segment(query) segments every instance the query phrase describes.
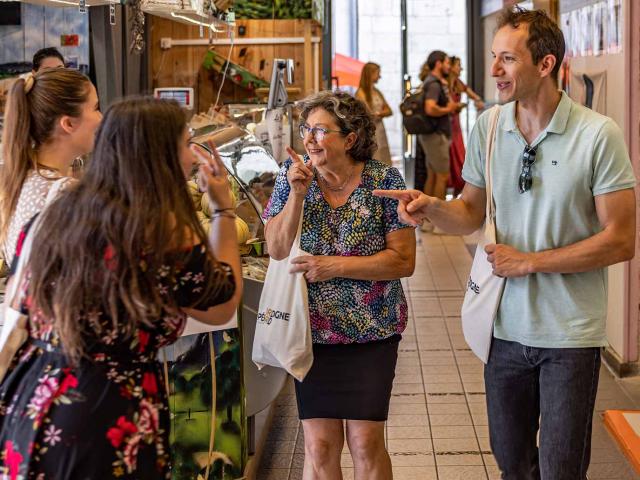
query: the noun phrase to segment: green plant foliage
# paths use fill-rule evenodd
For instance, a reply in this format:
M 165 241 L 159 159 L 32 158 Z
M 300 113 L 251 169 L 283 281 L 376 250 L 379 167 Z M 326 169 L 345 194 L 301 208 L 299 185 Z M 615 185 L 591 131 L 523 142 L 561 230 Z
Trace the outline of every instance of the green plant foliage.
M 312 18 L 312 0 L 235 0 L 233 7 L 236 14 L 236 18 L 245 19 L 308 19 Z
M 178 340 L 180 348 L 176 348 L 176 344 L 165 349 L 175 349 L 167 356 L 176 360 L 168 362 L 170 392 L 169 401 L 172 423 L 170 442 L 172 457 L 172 479 L 232 480 L 242 476 L 246 438 L 242 400 L 241 350 L 239 333 L 236 328 L 212 333 L 215 355 L 216 381 L 216 400 L 214 424 L 215 431 L 214 454 L 210 467 L 208 478 L 204 478 L 206 470 L 213 413 L 212 395 L 213 391 L 211 354 L 209 334 L 192 335 Z M 177 351 L 183 352 L 176 356 Z

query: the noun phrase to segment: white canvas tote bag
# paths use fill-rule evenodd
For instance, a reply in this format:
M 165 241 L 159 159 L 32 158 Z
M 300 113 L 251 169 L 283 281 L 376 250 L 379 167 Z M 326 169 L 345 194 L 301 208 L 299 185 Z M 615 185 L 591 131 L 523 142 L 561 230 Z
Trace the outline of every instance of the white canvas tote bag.
M 486 203 L 486 216 L 485 223 L 481 230 L 469 278 L 466 287 L 466 291 L 461 314 L 463 332 L 466 342 L 474 353 L 486 364 L 488 360 L 493 334 L 493 325 L 504 287 L 504 279 L 493 274 L 491 265 L 484 250 L 486 245 L 496 243 L 495 208 L 492 192 L 491 169 L 491 159 L 493 155 L 496 129 L 501 107 L 496 106 L 490 111 L 489 128 L 487 133 L 485 163 Z
M 14 275 L 10 280 L 8 286 L 0 312 L 2 316 L 2 329 L 0 333 L 0 383 L 4 378 L 14 356 L 27 339 L 29 335 L 28 326 L 28 315 L 23 314 L 20 309 L 24 299 L 20 288 L 24 281 L 24 276 L 32 248 L 33 240 L 40 222 L 43 216 L 41 212 L 31 226 L 23 244 Z M 45 208 L 56 198 L 61 189 L 69 179 L 63 178 L 55 182 L 50 188 L 45 201 Z
M 313 363 L 312 339 L 309 318 L 308 295 L 306 281 L 302 273 L 290 273 L 292 266 L 289 261 L 295 257 L 309 254 L 300 249 L 300 242 L 303 219 L 302 212 L 297 231 L 289 256 L 282 260 L 271 259 L 269 265 L 263 287 L 258 312 L 252 354 L 252 359 L 259 369 L 267 365 L 282 368 L 299 381 L 303 380 Z
M 30 254 L 34 236 L 34 229 L 40 217 L 39 216 L 32 226 L 24 241 L 16 270 L 9 282 L 2 308 L 3 318 L 2 330 L 0 332 L 0 382 L 3 380 L 11 364 L 13 357 L 29 336 L 28 327 L 28 315 L 23 314 L 20 309 L 22 304 L 23 297 L 20 293 L 20 286 L 23 284 L 26 265 Z

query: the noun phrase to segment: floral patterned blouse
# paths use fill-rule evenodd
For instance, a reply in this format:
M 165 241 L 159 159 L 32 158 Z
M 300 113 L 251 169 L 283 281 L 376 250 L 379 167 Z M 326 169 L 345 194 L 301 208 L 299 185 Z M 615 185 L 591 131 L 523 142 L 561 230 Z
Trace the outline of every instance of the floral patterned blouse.
M 91 328 L 83 335 L 89 358 L 72 367 L 60 349 L 59 338 L 50 321 L 31 305 L 27 296 L 25 307 L 29 314 L 30 337 L 22 348 L 0 387 L 0 478 L 13 480 L 32 479 L 42 480 L 79 479 L 170 479 L 170 456 L 168 439 L 170 424 L 166 390 L 162 365 L 156 360 L 158 349 L 175 341 L 183 330 L 186 319 L 185 314 L 166 311 L 151 321 L 152 327 L 140 325 L 132 336 L 112 326 L 110 317 L 99 311 L 88 318 Z M 158 287 L 164 295 L 173 295 L 178 305 L 203 309 L 230 300 L 235 288 L 232 271 L 226 264 L 210 262 L 201 244 L 188 251 L 176 253 L 175 260 L 157 273 Z M 204 281 L 209 275 L 221 273 L 224 280 L 215 298 L 200 299 Z M 15 252 L 18 258 L 24 237 L 23 230 Z
M 375 160 L 368 160 L 365 165 L 360 183 L 344 205 L 334 209 L 327 203 L 315 177 L 305 197 L 301 249 L 313 255 L 344 256 L 367 256 L 376 254 L 386 248 L 385 234 L 404 228 L 412 228 L 399 221 L 397 213 L 397 201 L 373 196 L 372 189 L 406 189 L 405 184 L 398 170 Z M 383 281 L 356 280 L 344 278 L 335 278 L 327 281 L 308 284 L 309 307 L 313 342 L 322 344 L 359 343 L 381 340 L 404 331 L 407 320 L 407 304 L 400 280 Z M 290 190 L 286 175 L 292 162 L 287 160 L 279 172 L 271 198 L 263 214 L 265 221 L 280 213 L 286 204 Z

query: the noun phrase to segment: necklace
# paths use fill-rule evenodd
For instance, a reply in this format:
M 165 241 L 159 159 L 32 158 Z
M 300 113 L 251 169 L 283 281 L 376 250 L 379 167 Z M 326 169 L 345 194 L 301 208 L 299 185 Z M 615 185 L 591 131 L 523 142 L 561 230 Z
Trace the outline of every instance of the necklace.
M 352 179 L 355 168 L 355 164 L 351 169 L 349 174 L 345 181 L 339 186 L 334 186 L 329 183 L 322 175 L 319 170 L 315 169 L 316 175 L 320 179 L 327 189 L 336 192 L 342 191 L 350 181 Z

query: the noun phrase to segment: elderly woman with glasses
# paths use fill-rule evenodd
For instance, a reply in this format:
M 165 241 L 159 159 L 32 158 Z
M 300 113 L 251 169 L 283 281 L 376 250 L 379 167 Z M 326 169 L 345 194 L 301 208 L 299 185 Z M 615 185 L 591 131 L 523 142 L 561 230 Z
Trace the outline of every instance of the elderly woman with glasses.
M 400 222 L 397 213 L 397 201 L 373 196 L 373 189 L 404 189 L 405 185 L 397 169 L 372 159 L 376 146 L 374 121 L 365 104 L 346 93 L 326 91 L 313 95 L 301 102 L 301 135 L 307 154 L 302 158 L 289 148 L 290 159 L 284 163 L 264 215 L 267 222 L 265 232 L 270 254 L 274 259 L 285 259 L 289 254 L 302 215 L 303 219 L 301 248 L 311 255 L 292 259 L 293 271 L 303 272 L 308 284 L 310 317 L 313 341 L 314 363 L 304 380 L 295 384 L 299 414 L 304 428 L 305 448 L 304 479 L 342 479 L 340 464 L 345 435 L 354 463 L 356 479 L 392 479 L 391 461 L 385 448 L 384 425 L 387 417 L 399 342 L 407 321 L 407 303 L 399 280 L 413 273 L 415 262 L 415 237 L 413 228 Z

